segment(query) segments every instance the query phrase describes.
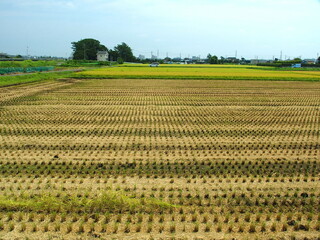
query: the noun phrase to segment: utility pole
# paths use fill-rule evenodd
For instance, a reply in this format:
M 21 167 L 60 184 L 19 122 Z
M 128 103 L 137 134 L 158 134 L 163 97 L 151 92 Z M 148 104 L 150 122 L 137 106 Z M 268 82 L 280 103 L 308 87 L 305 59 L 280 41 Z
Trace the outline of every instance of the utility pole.
M 235 58 L 237 58 L 237 49 L 235 52 Z
M 157 59 L 159 59 L 159 50 L 157 50 Z
M 280 60 L 282 60 L 282 51 L 281 49 L 280 56 Z

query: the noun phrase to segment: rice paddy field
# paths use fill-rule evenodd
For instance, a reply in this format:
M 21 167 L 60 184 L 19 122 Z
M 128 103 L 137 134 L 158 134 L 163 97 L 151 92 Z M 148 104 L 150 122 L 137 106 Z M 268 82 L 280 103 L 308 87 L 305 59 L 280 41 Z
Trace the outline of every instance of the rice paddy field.
M 148 79 L 200 79 L 223 80 L 267 80 L 300 81 L 320 81 L 320 71 L 303 69 L 287 69 L 284 71 L 280 68 L 262 67 L 242 65 L 198 65 L 194 64 L 188 65 L 160 65 L 160 67 L 147 67 L 144 65 L 134 65 L 126 65 L 122 67 L 104 68 L 79 73 L 78 76 L 85 78 L 120 78 L 141 79 L 139 78 Z
M 299 72 L 250 69 L 242 67 L 176 67 L 163 68 L 135 67 L 105 68 L 75 74 L 73 78 L 36 82 L 0 88 L 0 239 L 310 239 L 320 239 L 320 174 L 319 143 L 320 83 L 317 79 L 320 72 Z M 202 76 L 222 76 L 226 79 L 198 79 Z M 265 74 L 274 79 L 259 81 Z

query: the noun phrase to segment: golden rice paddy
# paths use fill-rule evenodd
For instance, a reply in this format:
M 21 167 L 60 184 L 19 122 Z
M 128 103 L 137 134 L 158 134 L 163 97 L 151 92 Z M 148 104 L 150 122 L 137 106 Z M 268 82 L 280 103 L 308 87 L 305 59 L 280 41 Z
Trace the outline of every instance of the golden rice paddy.
M 77 74 L 82 77 L 113 78 L 170 78 L 185 79 L 183 78 L 191 79 L 226 79 L 269 80 L 320 80 L 320 71 L 293 71 L 274 70 L 273 68 L 236 65 L 162 65 L 159 67 L 151 67 L 144 65 L 128 65 L 121 67 L 112 67 L 97 69 Z

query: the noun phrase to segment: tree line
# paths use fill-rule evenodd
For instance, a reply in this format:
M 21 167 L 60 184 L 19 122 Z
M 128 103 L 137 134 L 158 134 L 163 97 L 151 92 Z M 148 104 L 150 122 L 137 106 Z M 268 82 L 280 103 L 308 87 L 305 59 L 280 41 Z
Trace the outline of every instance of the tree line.
M 75 60 L 97 60 L 97 52 L 100 51 L 108 51 L 109 55 L 109 60 L 112 61 L 118 61 L 119 63 L 128 62 L 133 62 L 137 59 L 133 56 L 132 50 L 127 44 L 123 42 L 119 44 L 112 49 L 108 49 L 105 45 L 101 44 L 98 40 L 90 38 L 86 38 L 76 42 L 72 42 L 73 58 Z
M 132 50 L 127 44 L 123 42 L 119 44 L 112 49 L 108 49 L 105 45 L 101 44 L 98 40 L 90 38 L 86 38 L 76 42 L 72 42 L 73 58 L 75 60 L 97 60 L 97 51 L 108 51 L 109 55 L 109 61 L 117 61 L 118 63 L 129 62 L 142 62 L 146 61 L 147 63 L 151 59 L 142 61 L 138 59 L 133 55 Z M 205 61 L 205 62 L 211 64 L 217 64 L 232 63 L 236 64 L 241 63 L 248 63 L 244 58 L 239 59 L 235 58 L 225 58 L 221 56 L 220 59 L 215 55 L 211 55 L 209 52 Z M 303 60 L 297 58 L 291 61 L 294 63 L 299 62 Z M 172 61 L 172 58 L 167 58 L 162 61 Z M 278 59 L 274 59 L 277 64 L 282 63 Z M 320 64 L 320 57 L 317 58 L 317 64 Z M 288 64 L 288 61 L 285 61 L 285 64 Z

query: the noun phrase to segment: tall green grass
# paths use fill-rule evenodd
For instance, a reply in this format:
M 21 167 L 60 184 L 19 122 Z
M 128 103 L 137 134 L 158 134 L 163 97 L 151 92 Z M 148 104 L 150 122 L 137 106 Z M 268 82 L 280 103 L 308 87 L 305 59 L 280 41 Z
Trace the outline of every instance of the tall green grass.
M 53 79 L 68 77 L 72 76 L 72 72 L 68 72 L 70 71 L 66 72 L 59 72 L 43 73 L 39 73 L 20 75 L 16 75 L 0 76 L 0 87 L 6 86 L 15 85 L 32 82 L 38 81 L 49 80 L 55 80 Z
M 0 68 L 20 67 L 24 68 L 29 67 L 34 67 L 51 66 L 55 66 L 60 62 L 58 61 L 53 60 L 51 61 L 38 61 L 27 60 L 23 61 L 0 61 Z

